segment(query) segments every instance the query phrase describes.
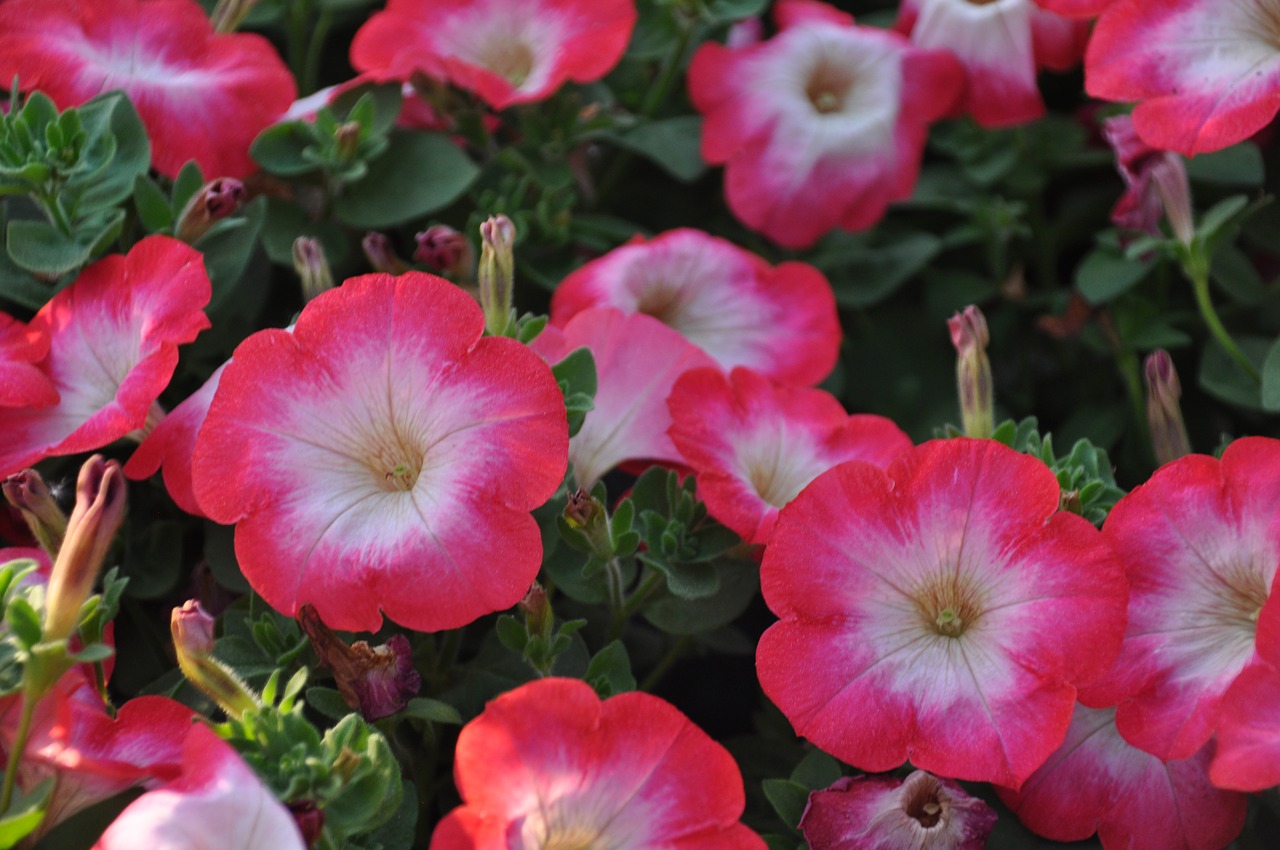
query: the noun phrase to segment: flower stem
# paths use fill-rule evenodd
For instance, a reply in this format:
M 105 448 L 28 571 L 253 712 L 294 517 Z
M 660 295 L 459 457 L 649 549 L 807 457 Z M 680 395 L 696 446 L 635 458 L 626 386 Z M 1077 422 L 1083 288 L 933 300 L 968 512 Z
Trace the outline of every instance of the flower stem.
M 683 654 L 691 641 L 691 637 L 687 635 L 676 641 L 648 674 L 637 689 L 643 692 L 648 692 L 656 685 Z
M 0 792 L 0 813 L 7 812 L 11 804 L 16 781 L 17 769 L 23 757 L 30 733 L 34 710 L 37 701 L 24 692 L 18 728 L 10 750 L 4 777 L 3 788 Z
M 298 82 L 300 91 L 308 94 L 317 90 L 319 82 L 319 71 L 323 50 L 328 34 L 333 22 L 333 13 L 326 8 L 320 14 L 310 35 L 305 54 L 303 65 L 302 75 Z
M 1223 325 L 1212 303 L 1209 288 L 1209 262 L 1202 252 L 1195 252 L 1184 260 L 1183 269 L 1191 283 L 1199 312 L 1212 335 L 1225 352 L 1257 383 L 1262 383 L 1259 371 L 1237 344 Z

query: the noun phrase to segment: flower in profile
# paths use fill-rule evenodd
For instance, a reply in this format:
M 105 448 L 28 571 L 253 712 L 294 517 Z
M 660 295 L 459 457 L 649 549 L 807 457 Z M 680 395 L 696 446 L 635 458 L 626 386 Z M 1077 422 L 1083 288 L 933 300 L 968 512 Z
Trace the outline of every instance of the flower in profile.
M 370 722 L 393 715 L 403 709 L 409 700 L 420 691 L 421 677 L 414 668 L 408 639 L 402 634 L 393 635 L 387 643 L 371 648 L 367 641 L 357 641 L 349 646 L 321 622 L 312 605 L 303 605 L 298 618 L 322 666 L 332 669 L 339 693 L 350 709 L 357 710 Z
M 669 325 L 712 357 L 725 371 L 742 365 L 780 381 L 799 384 L 817 384 L 829 374 L 837 359 L 841 333 L 831 286 L 819 270 L 802 262 L 785 262 L 776 267 L 727 241 L 693 229 L 677 229 L 647 240 L 640 236 L 569 274 L 552 295 L 551 323 L 561 326 L 580 311 L 597 306 L 612 306 L 626 313 L 646 313 Z
M 1256 648 L 1260 661 L 1243 671 L 1223 697 L 1218 723 L 1215 755 L 1210 770 L 1210 777 L 1215 786 L 1245 791 L 1259 791 L 1280 785 L 1280 690 L 1280 603 L 1273 602 L 1264 606 L 1259 618 Z
M 982 801 L 967 794 L 957 783 L 917 770 L 905 778 L 859 776 L 842 778 L 825 790 L 812 792 L 799 826 L 812 850 L 982 850 L 997 820 L 996 813 Z
M 287 110 L 297 94 L 293 78 L 268 40 L 256 34 L 214 34 L 205 11 L 193 0 L 8 0 L 0 6 L 0 79 L 12 80 L 16 75 L 25 89 L 45 91 L 61 109 L 77 106 L 102 92 L 121 88 L 134 104 L 151 138 L 153 164 L 160 173 L 173 178 L 187 161 L 194 159 L 207 176 L 241 178 L 256 169 L 247 151 L 253 138 Z
M 1097 832 L 1104 850 L 1166 850 L 1174 847 L 1189 850 L 1221 850 L 1242 830 L 1246 812 L 1246 796 L 1213 788 L 1207 774 L 1211 752 L 1206 747 L 1184 760 L 1165 762 L 1128 744 L 1116 729 L 1114 708 L 1094 709 L 1078 704 L 1063 745 L 1017 791 L 997 789 L 1000 797 L 1030 830 L 1058 842 L 1082 841 Z
M 954 58 L 945 53 L 918 49 L 898 34 L 876 28 L 856 26 L 847 14 L 814 0 L 784 0 L 775 6 L 780 32 L 769 40 L 737 49 L 707 42 L 696 51 L 689 72 L 689 92 L 694 105 L 705 117 L 701 151 L 707 162 L 726 164 L 725 189 L 729 207 L 743 223 L 788 248 L 806 248 L 831 229 L 863 230 L 878 222 L 891 202 L 908 197 L 914 189 L 929 123 L 948 114 L 960 92 L 964 74 Z
M 595 847 L 619 850 L 678 847 L 682 850 L 765 850 L 762 839 L 738 821 L 745 804 L 742 778 L 730 754 L 669 703 L 643 692 L 624 693 L 603 701 L 581 680 L 553 678 L 534 681 L 496 698 L 460 732 L 455 759 L 455 779 L 464 804 L 438 824 L 430 842 L 431 850 L 513 847 L 567 850 Z
M 699 497 L 704 500 L 711 515 L 750 543 L 767 544 L 780 510 L 821 473 L 847 460 L 863 460 L 883 468 L 913 443 L 890 419 L 871 415 L 849 415 L 835 398 L 821 390 L 781 385 L 747 369 L 736 368 L 727 376 L 715 368 L 688 371 L 675 384 L 667 401 L 673 422 L 669 433 L 683 460 L 695 472 Z
M 30 327 L 49 338 L 49 353 L 38 365 L 61 396 L 57 404 L 41 408 L 0 408 L 0 432 L 6 436 L 0 447 L 0 474 L 7 475 L 47 457 L 74 454 L 97 449 L 146 426 L 154 402 L 167 385 L 178 362 L 178 345 L 190 342 L 210 324 L 202 310 L 212 293 L 200 252 L 167 236 L 150 236 L 137 243 L 126 256 L 111 255 L 86 268 L 72 284 L 56 294 L 32 319 Z
M 1148 145 L 1188 156 L 1218 150 L 1247 139 L 1272 121 L 1280 107 L 1280 8 L 1271 0 L 1176 0 L 1157 4 L 1140 0 L 1113 0 L 1099 19 L 1090 40 L 1085 60 L 1087 92 L 1094 97 L 1121 102 L 1138 102 L 1133 112 L 1134 129 Z
M 1178 154 L 1153 148 L 1144 142 L 1135 131 L 1132 115 L 1112 116 L 1104 122 L 1103 134 L 1116 153 L 1117 167 L 1127 189 L 1112 209 L 1111 219 L 1119 228 L 1161 237 L 1160 220 L 1166 216 L 1175 236 L 1188 245 L 1195 235 L 1189 183 L 1184 162 Z
M 48 337 L 6 314 L 0 313 L 0 407 L 44 407 L 58 403 L 58 392 L 50 379 L 35 365 L 44 359 L 48 353 L 50 345 Z
M 385 9 L 373 15 L 355 36 L 351 48 L 351 65 L 377 79 L 408 81 L 417 71 L 472 92 L 496 109 L 547 99 L 567 81 L 588 82 L 601 78 L 619 63 L 638 17 L 632 0 L 397 0 L 390 0 Z
M 309 601 L 331 629 L 375 631 L 383 615 L 420 632 L 454 628 L 519 601 L 537 573 L 542 558 L 539 530 L 529 512 L 547 500 L 563 479 L 568 451 L 564 399 L 547 365 L 528 348 L 511 339 L 482 337 L 483 315 L 473 299 L 442 278 L 411 271 L 397 277 L 379 274 L 357 277 L 307 303 L 292 330 L 262 330 L 242 342 L 223 372 L 195 446 L 192 479 L 196 503 L 215 522 L 236 523 L 235 551 L 247 580 L 274 608 L 293 617 Z
M 849 461 L 819 476 L 782 510 L 760 571 L 765 602 L 782 619 L 765 632 L 756 651 L 761 686 L 804 738 L 851 765 L 879 773 L 909 760 L 918 768 L 951 777 L 1019 786 L 1063 740 L 1080 685 L 1103 674 L 1115 657 L 1124 629 L 1127 589 L 1122 566 L 1087 519 L 1059 510 L 1060 489 L 1054 474 L 1039 461 L 992 441 L 959 438 L 932 441 L 904 452 L 883 471 L 865 462 Z
M 1118 502 L 1104 523 L 1103 534 L 1124 563 L 1132 586 L 1128 628 L 1116 666 L 1091 689 L 1086 702 L 1091 705 L 1117 705 L 1118 730 L 1129 743 L 1164 760 L 1188 759 L 1205 745 L 1218 725 L 1223 696 L 1242 672 L 1264 663 L 1255 650 L 1260 614 L 1272 588 L 1280 558 L 1280 440 L 1247 437 L 1231 444 L 1219 459 L 1192 454 L 1167 464 Z

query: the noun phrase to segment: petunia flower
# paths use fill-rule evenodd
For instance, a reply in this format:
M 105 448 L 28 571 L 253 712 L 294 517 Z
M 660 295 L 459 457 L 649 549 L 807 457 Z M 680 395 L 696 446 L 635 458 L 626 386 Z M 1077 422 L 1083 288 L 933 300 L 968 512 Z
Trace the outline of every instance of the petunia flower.
M 139 241 L 126 256 L 111 255 L 86 268 L 72 284 L 59 292 L 33 317 L 29 328 L 49 338 L 49 354 L 37 364 L 61 397 L 56 405 L 35 409 L 0 408 L 0 431 L 6 438 L 0 445 L 0 476 L 9 474 L 45 458 L 95 450 L 146 426 L 153 404 L 168 383 L 178 362 L 178 345 L 190 342 L 210 324 L 202 310 L 212 293 L 200 252 L 170 237 L 154 236 Z
M 142 846 L 154 850 L 305 850 L 305 844 L 294 818 L 232 748 L 204 724 L 191 725 L 182 748 L 181 775 L 161 788 L 148 792 L 130 804 L 105 831 L 93 850 L 133 850 Z
M 378 79 L 407 81 L 417 71 L 475 93 L 495 109 L 545 100 L 569 80 L 582 83 L 600 79 L 620 61 L 638 17 L 632 0 L 391 0 L 383 11 L 374 14 L 357 32 L 351 46 L 351 61 L 354 68 Z
M 704 500 L 711 515 L 751 543 L 768 543 L 779 511 L 821 473 L 847 460 L 863 460 L 883 468 L 913 443 L 890 419 L 871 415 L 849 415 L 835 398 L 820 390 L 781 385 L 747 369 L 737 368 L 728 376 L 715 369 L 698 369 L 685 373 L 675 384 L 667 401 L 673 423 L 669 433 L 684 461 L 696 474 L 699 496 Z
M 551 322 L 562 327 L 575 314 L 594 306 L 612 306 L 626 313 L 646 313 L 669 325 L 706 352 L 726 370 L 742 365 L 783 382 L 814 385 L 828 376 L 837 359 L 841 333 L 831 286 L 814 266 L 790 261 L 775 266 L 727 241 L 693 229 L 677 229 L 648 240 L 639 237 L 570 273 L 552 294 Z
M 1017 791 L 997 788 L 999 796 L 1032 831 L 1058 842 L 1082 841 L 1097 832 L 1104 850 L 1222 850 L 1243 828 L 1247 797 L 1211 787 L 1207 773 L 1211 751 L 1205 747 L 1187 759 L 1166 763 L 1129 745 L 1116 730 L 1114 709 L 1094 709 L 1078 704 L 1064 743 Z
M 811 850 L 982 850 L 997 820 L 997 814 L 984 802 L 967 794 L 957 783 L 917 770 L 905 778 L 860 776 L 842 778 L 827 789 L 812 792 L 799 826 Z
M 1091 690 L 1085 703 L 1098 706 L 1118 704 L 1116 722 L 1121 734 L 1133 745 L 1166 760 L 1188 759 L 1208 741 L 1217 725 L 1222 697 L 1239 674 L 1262 663 L 1255 649 L 1259 615 L 1273 586 L 1280 555 L 1280 440 L 1248 438 L 1233 442 L 1219 460 L 1203 455 L 1189 455 L 1167 464 L 1117 503 L 1104 523 L 1103 534 L 1125 564 L 1132 589 L 1128 628 L 1116 666 Z
M 1188 245 L 1195 234 L 1189 183 L 1184 162 L 1178 154 L 1153 148 L 1146 144 L 1135 131 L 1132 116 L 1125 114 L 1108 118 L 1103 124 L 1103 135 L 1115 152 L 1118 170 L 1127 188 L 1111 211 L 1111 221 L 1120 228 L 1161 237 L 1160 220 L 1167 217 L 1174 235 Z
M 881 773 L 905 761 L 941 776 L 1018 786 L 1049 756 L 1065 736 L 1080 685 L 1103 674 L 1115 657 L 1124 629 L 1127 589 L 1121 565 L 1087 519 L 1058 510 L 1060 491 L 1055 475 L 1040 462 L 992 441 L 957 438 L 931 441 L 903 453 L 883 471 L 865 462 L 849 461 L 819 476 L 782 511 L 760 570 L 764 599 L 781 620 L 764 632 L 757 650 L 757 671 L 765 692 L 789 719 L 798 734 L 858 769 Z
M 1029 122 L 1044 114 L 1045 108 L 1035 75 L 1042 66 L 1065 72 L 1078 64 L 1084 52 L 1089 26 L 1083 22 L 1072 21 L 1039 7 L 1033 0 L 989 0 L 980 4 L 962 0 L 903 0 L 895 28 L 910 35 L 913 42 L 921 48 L 947 50 L 954 54 L 965 66 L 966 88 L 958 111 L 969 114 L 982 126 L 995 127 Z
M 1252 664 L 1237 677 L 1222 699 L 1219 716 L 1214 760 L 1210 768 L 1210 778 L 1217 787 L 1248 791 L 1259 791 L 1280 785 L 1280 651 L 1280 602 L 1271 602 L 1263 607 L 1259 620 L 1256 647 L 1260 663 Z
M 565 474 L 567 435 L 563 398 L 548 366 L 525 346 L 506 338 L 481 338 L 484 318 L 474 300 L 444 279 L 420 273 L 358 276 L 308 302 L 292 331 L 265 329 L 244 340 L 223 372 L 197 440 L 192 469 L 193 492 L 200 508 L 217 523 L 236 523 L 235 551 L 247 580 L 274 608 L 293 617 L 309 601 L 331 629 L 375 631 L 383 615 L 420 632 L 454 628 L 520 601 L 542 562 L 539 530 L 529 512 L 550 498 Z
M 532 342 L 532 347 L 552 365 L 582 346 L 590 350 L 595 362 L 598 388 L 592 409 L 587 415 L 580 431 L 570 440 L 569 455 L 577 485 L 588 490 L 606 473 L 625 461 L 641 461 L 678 464 L 683 460 L 668 434 L 672 419 L 665 402 L 677 378 L 691 369 L 715 366 L 710 357 L 665 324 L 643 313 L 626 315 L 610 307 L 598 307 L 581 311 L 560 328 L 548 327 Z
M 1099 19 L 1085 55 L 1086 89 L 1090 95 L 1107 100 L 1138 103 L 1132 115 L 1136 132 L 1151 146 L 1189 156 L 1221 149 L 1248 138 L 1268 124 L 1280 108 L 1280 9 L 1270 0 L 1171 0 L 1155 3 L 1144 0 L 1114 0 Z
M 705 117 L 701 146 L 704 160 L 726 164 L 725 191 L 730 209 L 744 224 L 788 248 L 806 248 L 831 229 L 863 230 L 877 223 L 891 202 L 909 197 L 915 187 L 928 125 L 949 112 L 960 93 L 964 74 L 955 59 L 946 53 L 916 49 L 903 36 L 877 28 L 855 26 L 849 15 L 814 0 L 785 0 L 774 7 L 781 31 L 769 40 L 738 49 L 707 42 L 696 51 L 689 70 L 689 92 L 694 105 Z
M 50 344 L 47 335 L 32 329 L 6 314 L 0 313 L 0 407 L 44 407 L 56 404 L 59 398 L 57 390 L 48 377 L 35 365 L 47 356 Z
M 83 103 L 100 93 L 120 88 L 131 98 L 152 142 L 152 164 L 161 173 L 172 178 L 192 158 L 209 177 L 242 177 L 256 169 L 247 151 L 255 135 L 282 116 L 297 95 L 294 79 L 270 43 L 256 34 L 214 34 L 205 10 L 194 0 L 8 0 L 0 5 L 0 79 L 12 80 L 16 74 L 24 90 L 43 90 L 63 110 Z
M 741 776 L 730 754 L 669 703 L 646 693 L 630 692 L 603 701 L 580 680 L 552 678 L 534 681 L 495 698 L 459 735 L 453 774 L 464 804 L 440 821 L 431 839 L 430 850 L 471 850 L 514 847 L 568 850 L 591 847 L 628 850 L 668 847 L 684 850 L 765 850 L 762 839 L 738 821 L 746 803 Z
M 1069 18 L 1078 19 L 1085 19 L 1094 18 L 1101 14 L 1114 0 L 1034 0 L 1036 5 L 1049 12 Z

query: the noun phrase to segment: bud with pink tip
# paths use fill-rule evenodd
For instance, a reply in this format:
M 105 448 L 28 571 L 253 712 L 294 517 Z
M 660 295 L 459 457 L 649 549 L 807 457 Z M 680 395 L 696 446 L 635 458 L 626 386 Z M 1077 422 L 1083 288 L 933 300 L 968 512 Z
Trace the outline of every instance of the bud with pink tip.
M 395 251 L 388 237 L 384 234 L 377 232 L 368 232 L 362 241 L 361 245 L 364 255 L 371 266 L 376 272 L 394 275 L 399 275 L 409 270 L 409 266 Z
M 293 245 L 292 256 L 295 269 L 300 278 L 304 300 L 309 301 L 325 291 L 333 288 L 334 284 L 332 273 L 321 243 L 316 238 L 303 236 L 296 239 Z
M 67 518 L 53 497 L 39 473 L 33 469 L 27 469 L 5 478 L 2 486 L 4 495 L 10 504 L 20 512 L 26 524 L 41 547 L 54 559 L 61 547 L 67 528 Z
M 190 245 L 206 233 L 214 223 L 233 214 L 238 210 L 246 195 L 245 185 L 237 179 L 223 177 L 210 181 L 193 195 L 179 215 L 175 231 L 177 238 Z
M 976 306 L 971 305 L 948 320 L 951 338 L 957 352 L 957 384 L 960 401 L 963 430 L 968 437 L 990 438 L 994 427 L 993 382 L 991 368 L 986 349 L 989 342 L 989 334 L 985 317 Z
M 514 257 L 513 252 L 516 235 L 514 224 L 504 214 L 488 218 L 480 227 L 482 248 L 477 272 L 481 305 L 485 316 L 487 333 L 496 336 L 505 335 L 512 324 L 513 287 L 514 283 Z
M 1162 465 L 1192 453 L 1179 404 L 1181 393 L 1180 382 L 1171 358 L 1167 351 L 1161 349 L 1153 352 L 1145 359 L 1144 374 L 1147 390 L 1147 412 L 1153 447 L 1158 463 Z
M 197 600 L 190 600 L 183 605 L 173 609 L 171 617 L 171 631 L 179 668 L 191 683 L 214 701 L 231 717 L 239 717 L 247 711 L 253 711 L 260 707 L 260 701 L 240 678 L 229 668 L 213 657 L 214 643 L 214 618 L 204 611 Z
M 475 253 L 470 241 L 461 233 L 455 229 L 446 225 L 435 225 L 416 235 L 417 248 L 413 255 L 415 260 L 427 266 L 430 270 L 445 274 L 457 282 L 468 282 L 474 277 Z

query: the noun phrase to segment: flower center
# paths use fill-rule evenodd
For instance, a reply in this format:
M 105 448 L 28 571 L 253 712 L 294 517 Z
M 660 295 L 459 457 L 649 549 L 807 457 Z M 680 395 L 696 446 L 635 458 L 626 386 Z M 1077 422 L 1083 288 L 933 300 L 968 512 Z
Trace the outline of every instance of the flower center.
M 425 453 L 413 440 L 406 440 L 404 436 L 393 429 L 392 433 L 382 437 L 365 453 L 365 462 L 379 488 L 388 492 L 407 492 L 413 489 L 422 470 Z
M 1246 1 L 1246 13 L 1249 23 L 1249 31 L 1253 38 L 1257 39 L 1280 51 L 1280 0 L 1254 0 L 1250 2 Z
M 598 831 L 591 829 L 580 824 L 574 824 L 566 826 L 551 827 L 539 846 L 537 850 L 597 850 Z
M 677 322 L 682 306 L 682 290 L 678 287 L 649 284 L 644 290 L 637 307 L 637 312 L 651 316 L 669 326 L 678 328 Z
M 857 79 L 851 69 L 837 66 L 824 61 L 815 70 L 809 80 L 804 93 L 817 113 L 824 115 L 843 111 L 848 97 Z
M 936 779 L 927 776 L 928 781 L 922 781 L 913 785 L 904 807 L 906 813 L 924 828 L 929 829 L 936 827 L 947 816 L 948 804 L 939 793 L 940 787 Z
M 958 638 L 977 622 L 982 612 L 982 600 L 980 591 L 973 580 L 966 574 L 958 574 L 954 571 L 940 576 L 936 576 L 914 594 L 914 600 L 924 625 L 936 635 L 947 638 Z
M 515 88 L 519 88 L 529 77 L 532 72 L 536 57 L 532 46 L 522 38 L 513 39 L 494 39 L 484 46 L 478 59 L 479 64 L 505 79 Z

